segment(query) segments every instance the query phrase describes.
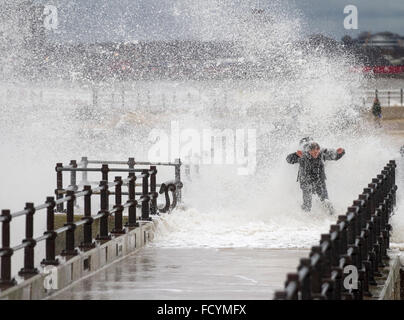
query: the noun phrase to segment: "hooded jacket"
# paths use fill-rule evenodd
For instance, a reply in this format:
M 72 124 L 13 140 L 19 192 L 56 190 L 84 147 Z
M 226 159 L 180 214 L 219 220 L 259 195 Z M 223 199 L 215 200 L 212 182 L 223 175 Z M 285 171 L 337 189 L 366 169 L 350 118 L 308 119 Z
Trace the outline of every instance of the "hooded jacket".
M 313 158 L 306 150 L 303 154 L 301 158 L 295 153 L 289 154 L 286 159 L 287 162 L 291 164 L 299 163 L 299 168 L 297 180 L 300 182 L 300 185 L 315 184 L 324 182 L 326 178 L 324 166 L 324 161 L 329 160 L 338 160 L 345 154 L 345 150 L 339 155 L 335 149 L 328 149 L 320 149 L 320 153 L 317 158 Z

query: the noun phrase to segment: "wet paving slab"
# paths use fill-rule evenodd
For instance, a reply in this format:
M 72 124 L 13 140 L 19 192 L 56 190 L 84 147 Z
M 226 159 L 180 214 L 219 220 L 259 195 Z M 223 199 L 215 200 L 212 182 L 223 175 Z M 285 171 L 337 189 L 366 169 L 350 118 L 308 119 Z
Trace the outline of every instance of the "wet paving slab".
M 141 300 L 146 299 L 157 300 L 198 299 L 202 300 L 211 299 L 272 299 L 274 291 L 282 289 L 288 272 L 295 272 L 300 258 L 308 256 L 309 250 L 305 249 L 268 249 L 236 248 L 223 249 L 205 248 L 167 248 L 145 247 L 138 252 L 127 257 L 68 287 L 50 299 L 77 300 L 107 300 L 114 299 L 123 300 L 130 299 Z

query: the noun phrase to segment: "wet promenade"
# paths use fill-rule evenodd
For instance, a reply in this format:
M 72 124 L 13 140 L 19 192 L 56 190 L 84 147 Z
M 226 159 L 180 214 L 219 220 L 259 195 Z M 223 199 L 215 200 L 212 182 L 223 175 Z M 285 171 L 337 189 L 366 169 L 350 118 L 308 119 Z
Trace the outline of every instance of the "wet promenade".
M 167 248 L 145 247 L 135 254 L 130 255 L 122 260 L 105 268 L 90 276 L 81 280 L 50 298 L 53 299 L 80 300 L 97 299 L 232 299 L 272 299 L 274 291 L 283 287 L 287 272 L 295 272 L 300 257 L 307 257 L 309 250 L 299 249 L 260 249 L 238 248 L 227 249 L 197 248 Z

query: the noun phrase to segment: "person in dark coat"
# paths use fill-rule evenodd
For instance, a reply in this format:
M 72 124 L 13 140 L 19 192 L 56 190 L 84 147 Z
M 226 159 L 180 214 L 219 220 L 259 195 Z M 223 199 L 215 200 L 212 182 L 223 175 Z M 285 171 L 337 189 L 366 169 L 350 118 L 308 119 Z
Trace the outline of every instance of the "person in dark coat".
M 377 96 L 374 100 L 374 102 L 372 108 L 372 113 L 374 116 L 375 121 L 378 126 L 381 127 L 382 110 L 380 102 Z
M 328 199 L 328 194 L 325 182 L 326 178 L 324 166 L 324 161 L 329 160 L 338 160 L 345 154 L 345 150 L 342 148 L 334 149 L 320 148 L 319 144 L 313 141 L 311 141 L 305 145 L 303 151 L 300 150 L 294 153 L 289 154 L 286 159 L 288 163 L 292 164 L 299 163 L 298 180 L 303 193 L 303 202 L 302 209 L 305 211 L 310 211 L 312 206 L 312 195 L 316 193 L 332 215 L 333 213 L 333 208 Z

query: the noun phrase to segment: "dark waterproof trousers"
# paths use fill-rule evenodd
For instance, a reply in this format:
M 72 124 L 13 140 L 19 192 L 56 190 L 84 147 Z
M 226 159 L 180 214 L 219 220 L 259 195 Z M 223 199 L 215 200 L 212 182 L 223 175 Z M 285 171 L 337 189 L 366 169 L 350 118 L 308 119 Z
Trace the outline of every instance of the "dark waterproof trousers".
M 316 193 L 319 197 L 321 201 L 323 201 L 328 198 L 328 194 L 326 186 L 325 181 L 320 181 L 316 183 L 305 183 L 301 184 L 301 188 L 303 192 L 303 202 L 302 209 L 306 211 L 310 211 L 312 206 L 312 195 Z

